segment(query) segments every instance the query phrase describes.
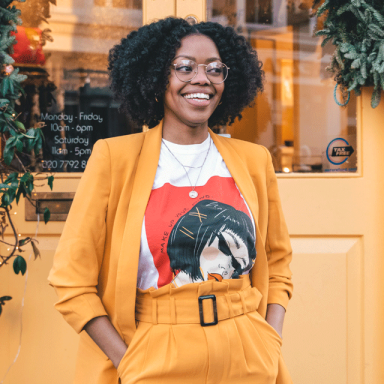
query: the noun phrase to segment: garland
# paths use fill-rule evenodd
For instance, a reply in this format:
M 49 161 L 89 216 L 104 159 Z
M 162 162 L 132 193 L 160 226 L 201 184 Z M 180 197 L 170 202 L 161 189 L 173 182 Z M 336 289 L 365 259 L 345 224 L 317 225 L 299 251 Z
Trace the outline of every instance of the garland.
M 314 33 L 318 36 L 325 36 L 322 46 L 331 41 L 336 48 L 330 65 L 327 69 L 333 73 L 337 83 L 345 93 L 353 91 L 358 97 L 361 93 L 361 86 L 373 86 L 374 90 L 372 94 L 371 105 L 374 109 L 380 104 L 381 92 L 384 88 L 384 0 L 326 0 L 321 4 L 322 0 L 314 0 L 313 6 L 318 17 L 324 17 L 324 28 Z

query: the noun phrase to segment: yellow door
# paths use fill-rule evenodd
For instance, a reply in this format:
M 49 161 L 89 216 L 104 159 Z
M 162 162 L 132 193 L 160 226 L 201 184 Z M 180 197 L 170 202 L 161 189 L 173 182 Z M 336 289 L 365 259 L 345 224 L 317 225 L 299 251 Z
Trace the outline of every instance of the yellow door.
M 384 105 L 373 111 L 370 106 L 371 89 L 365 89 L 357 104 L 357 115 L 359 142 L 360 164 L 359 174 L 351 176 L 319 177 L 303 177 L 294 176 L 280 177 L 279 184 L 284 210 L 292 240 L 294 254 L 292 266 L 295 289 L 286 319 L 283 352 L 295 383 L 342 383 L 355 384 L 384 382 L 383 352 L 384 330 L 384 313 L 382 304 L 384 298 L 383 269 L 384 239 L 384 205 L 382 197 L 384 178 L 380 165 L 384 160 L 382 148 L 384 144 L 384 132 L 381 125 L 384 120 Z
M 302 33 L 278 26 L 271 32 L 259 31 L 254 43 L 261 56 L 276 52 L 276 45 L 283 55 L 276 62 L 267 55 L 263 65 L 269 80 L 255 106 L 245 111 L 243 120 L 226 131 L 233 136 L 264 144 L 276 151 L 275 155 L 281 197 L 294 251 L 292 266 L 295 291 L 285 320 L 283 353 L 295 384 L 375 384 L 384 383 L 384 299 L 384 241 L 383 230 L 384 204 L 381 196 L 384 189 L 384 174 L 381 169 L 384 159 L 383 103 L 374 111 L 369 106 L 370 92 L 365 89 L 353 112 L 357 118 L 357 172 L 313 173 L 320 161 L 313 156 L 294 173 L 295 157 L 307 148 L 305 134 L 315 136 L 324 124 L 320 122 L 314 131 L 304 132 L 298 128 L 308 116 L 317 121 L 323 121 L 314 109 L 305 115 L 306 90 L 295 81 L 298 72 L 306 73 L 305 65 L 297 60 L 296 53 L 300 45 L 289 37 Z M 52 16 L 50 23 L 54 41 L 44 49 L 56 58 L 46 63 L 50 78 L 64 92 L 55 94 L 59 103 L 75 103 L 71 91 L 90 82 L 100 88 L 104 87 L 106 55 L 109 48 L 130 31 L 151 20 L 171 15 L 221 21 L 217 7 L 235 16 L 224 21 L 230 24 L 233 20 L 244 27 L 254 28 L 251 15 L 255 8 L 258 12 L 267 2 L 223 0 L 142 0 L 110 0 L 80 1 L 58 0 L 58 7 L 51 10 Z M 0 381 L 18 352 L 21 330 L 21 308 L 23 319 L 21 351 L 15 364 L 7 375 L 5 383 L 68 384 L 72 382 L 78 337 L 53 308 L 56 297 L 46 280 L 64 221 L 52 221 L 47 225 L 25 220 L 25 202 L 21 201 L 12 212 L 18 232 L 24 236 L 38 236 L 41 260 L 28 260 L 28 277 L 14 274 L 10 266 L 0 269 L 0 295 L 8 294 L 14 297 L 5 307 L 1 316 Z M 54 192 L 75 192 L 82 172 L 59 172 L 55 174 Z M 329 103 L 337 122 L 350 119 L 349 113 Z M 50 192 L 48 187 L 39 187 L 36 192 Z M 282 107 L 270 109 L 277 99 Z M 95 105 L 101 107 L 103 100 L 95 98 Z M 268 125 L 273 126 L 273 134 L 269 134 Z M 97 47 L 96 53 L 89 47 Z M 272 3 L 275 8 L 279 2 Z

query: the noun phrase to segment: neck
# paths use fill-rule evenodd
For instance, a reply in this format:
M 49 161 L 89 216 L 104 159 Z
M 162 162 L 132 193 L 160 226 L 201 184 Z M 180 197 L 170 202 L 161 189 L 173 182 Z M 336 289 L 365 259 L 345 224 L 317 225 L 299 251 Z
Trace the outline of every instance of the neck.
M 199 144 L 203 142 L 207 139 L 208 135 L 208 122 L 206 122 L 192 126 L 182 122 L 180 120 L 164 116 L 163 125 L 163 138 L 166 140 L 176 144 L 186 145 L 195 144 Z

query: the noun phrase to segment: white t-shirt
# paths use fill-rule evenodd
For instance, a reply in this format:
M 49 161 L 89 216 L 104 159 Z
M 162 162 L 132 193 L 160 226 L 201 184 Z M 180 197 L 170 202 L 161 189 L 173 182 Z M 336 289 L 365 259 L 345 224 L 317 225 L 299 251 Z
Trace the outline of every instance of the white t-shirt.
M 240 275 L 248 273 L 254 264 L 256 256 L 255 246 L 256 242 L 255 227 L 251 213 L 214 143 L 209 136 L 203 143 L 194 145 L 180 145 L 163 140 L 156 175 L 142 225 L 141 242 L 137 286 L 143 290 L 150 287 L 159 288 L 170 283 L 177 287 L 189 283 L 200 282 L 212 279 L 218 281 L 223 279 L 236 278 Z M 190 198 L 189 193 L 197 182 L 195 190 L 199 195 L 195 198 Z

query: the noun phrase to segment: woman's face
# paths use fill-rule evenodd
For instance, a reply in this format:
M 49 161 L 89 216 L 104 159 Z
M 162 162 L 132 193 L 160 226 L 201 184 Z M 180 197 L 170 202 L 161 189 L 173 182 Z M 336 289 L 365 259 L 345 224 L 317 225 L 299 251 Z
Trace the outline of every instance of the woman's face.
M 168 86 L 164 95 L 164 115 L 165 119 L 177 121 L 192 127 L 201 125 L 207 122 L 210 117 L 219 103 L 224 90 L 224 83 L 218 84 L 212 84 L 209 80 L 206 75 L 204 66 L 199 66 L 197 75 L 189 82 L 183 82 L 177 78 L 174 68 L 172 67 Z M 192 60 L 199 64 L 208 64 L 214 61 L 222 61 L 215 43 L 211 39 L 204 35 L 191 35 L 181 39 L 181 46 L 177 51 L 173 64 L 182 58 Z M 201 94 L 199 100 L 191 98 L 191 95 L 201 93 L 210 99 L 201 99 Z
M 231 255 L 228 256 L 219 250 L 219 238 L 215 237 L 214 241 L 209 246 L 207 244 L 200 256 L 200 263 L 201 271 L 203 274 L 204 280 L 208 280 L 208 274 L 216 274 L 221 275 L 223 279 L 229 279 L 235 270 L 232 264 L 232 257 L 233 256 L 240 265 L 241 269 L 244 271 L 249 264 L 250 260 L 247 246 L 241 238 L 231 231 L 225 229 L 222 234 L 232 255 Z

